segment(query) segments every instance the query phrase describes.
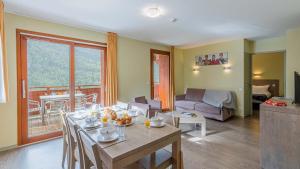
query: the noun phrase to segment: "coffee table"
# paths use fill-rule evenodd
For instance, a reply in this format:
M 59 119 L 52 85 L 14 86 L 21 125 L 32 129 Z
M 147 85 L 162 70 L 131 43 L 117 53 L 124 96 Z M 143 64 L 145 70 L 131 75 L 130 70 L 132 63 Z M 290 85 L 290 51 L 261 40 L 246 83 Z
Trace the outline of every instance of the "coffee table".
M 201 134 L 202 136 L 206 136 L 206 120 L 202 113 L 196 111 L 188 110 L 176 110 L 171 112 L 173 117 L 173 124 L 178 127 L 180 123 L 181 124 L 193 124 L 197 125 L 197 124 L 201 125 Z

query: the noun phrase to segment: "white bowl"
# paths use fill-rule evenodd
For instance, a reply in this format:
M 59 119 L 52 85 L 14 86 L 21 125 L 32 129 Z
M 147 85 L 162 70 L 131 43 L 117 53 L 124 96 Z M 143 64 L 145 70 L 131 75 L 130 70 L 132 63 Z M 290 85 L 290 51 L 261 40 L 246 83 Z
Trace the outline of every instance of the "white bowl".
M 100 133 L 103 137 L 103 138 L 107 139 L 111 137 L 115 132 L 116 134 L 116 130 L 115 127 L 111 127 L 113 126 L 109 127 L 105 127 L 101 129 L 100 128 Z
M 151 118 L 151 123 L 155 125 L 156 126 L 160 126 L 164 123 L 163 122 L 164 119 L 160 117 L 155 117 Z

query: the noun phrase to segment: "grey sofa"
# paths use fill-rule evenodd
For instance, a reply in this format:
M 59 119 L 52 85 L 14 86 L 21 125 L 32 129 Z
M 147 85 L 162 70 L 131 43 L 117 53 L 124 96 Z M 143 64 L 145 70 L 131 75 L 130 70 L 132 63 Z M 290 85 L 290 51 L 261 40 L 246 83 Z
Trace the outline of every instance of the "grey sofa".
M 192 110 L 197 111 L 202 113 L 204 117 L 214 119 L 221 121 L 224 121 L 233 116 L 235 107 L 235 101 L 235 97 L 233 92 L 225 91 L 217 91 L 209 92 L 205 89 L 199 89 L 189 88 L 186 90 L 186 94 L 182 95 L 179 95 L 175 96 L 175 109 L 178 110 Z M 210 101 L 211 100 L 219 100 L 220 104 L 217 105 Z M 225 102 L 229 103 L 234 106 L 226 106 Z M 221 98 L 217 98 L 219 93 Z M 226 97 L 230 98 L 230 100 L 226 99 L 225 99 Z M 224 101 L 224 106 L 223 104 L 223 100 L 227 101 Z

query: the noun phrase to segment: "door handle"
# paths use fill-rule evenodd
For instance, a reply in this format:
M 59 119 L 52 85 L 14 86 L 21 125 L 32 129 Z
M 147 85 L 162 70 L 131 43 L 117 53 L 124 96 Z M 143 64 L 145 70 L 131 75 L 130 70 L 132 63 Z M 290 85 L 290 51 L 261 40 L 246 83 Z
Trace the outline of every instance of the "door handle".
M 22 80 L 22 98 L 25 99 L 26 97 L 26 87 L 25 80 Z

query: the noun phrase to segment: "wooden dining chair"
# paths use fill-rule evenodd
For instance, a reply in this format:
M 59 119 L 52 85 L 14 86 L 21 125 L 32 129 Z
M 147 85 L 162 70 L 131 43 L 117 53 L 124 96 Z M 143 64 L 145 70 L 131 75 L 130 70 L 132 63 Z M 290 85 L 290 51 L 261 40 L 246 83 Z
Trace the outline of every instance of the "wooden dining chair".
M 66 112 L 64 110 L 60 110 L 61 119 L 62 123 L 63 137 L 63 147 L 62 162 L 62 167 L 64 168 L 66 156 L 67 156 L 68 148 L 68 136 L 67 132 L 66 117 Z
M 78 149 L 81 149 L 83 153 L 83 168 L 81 169 L 103 169 L 107 168 L 103 165 L 101 158 L 98 145 L 92 140 L 84 130 L 80 129 L 78 131 L 78 140 L 80 148 Z M 145 169 L 137 162 L 121 169 Z
M 63 107 L 59 110 L 62 124 L 63 138 L 63 146 L 62 163 L 62 167 L 64 168 L 66 156 L 67 156 L 68 148 L 68 139 L 67 130 L 66 119 L 65 115 L 66 117 L 66 112 L 69 112 L 70 110 L 69 105 L 69 101 L 66 100 Z
M 66 127 L 65 127 L 67 139 L 66 144 L 67 144 L 68 160 L 68 169 L 75 169 L 76 161 L 78 161 L 80 165 L 80 168 L 83 168 L 82 163 L 83 160 L 81 150 L 79 150 L 79 148 L 77 144 L 78 137 L 77 135 L 77 131 L 79 127 L 70 117 L 67 117 L 66 113 L 62 113 L 63 122 L 64 122 Z M 64 159 L 62 165 L 64 166 Z M 63 153 L 63 159 L 65 158 Z

